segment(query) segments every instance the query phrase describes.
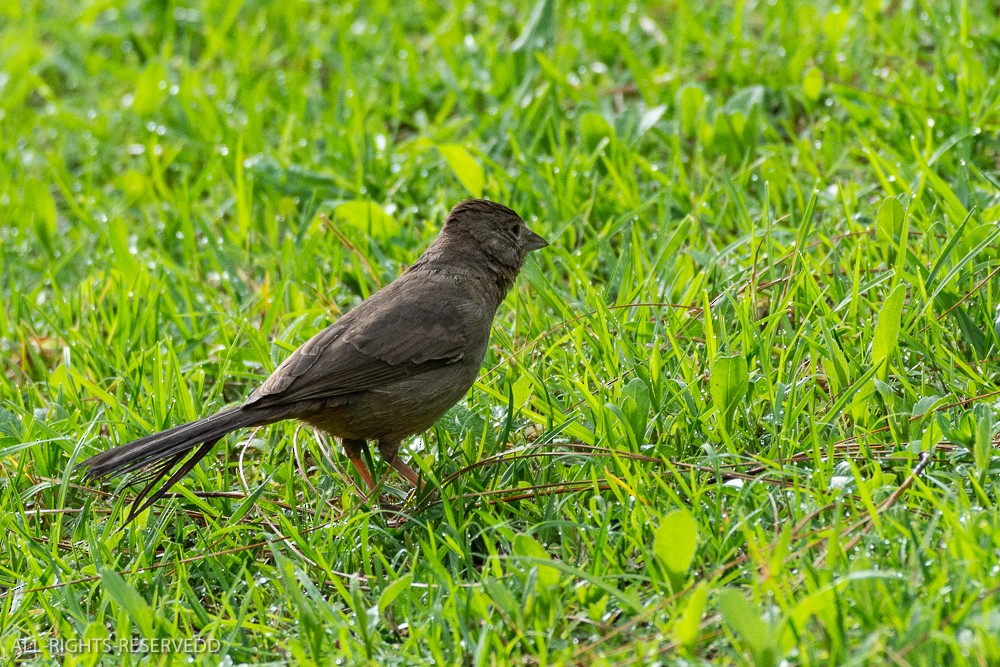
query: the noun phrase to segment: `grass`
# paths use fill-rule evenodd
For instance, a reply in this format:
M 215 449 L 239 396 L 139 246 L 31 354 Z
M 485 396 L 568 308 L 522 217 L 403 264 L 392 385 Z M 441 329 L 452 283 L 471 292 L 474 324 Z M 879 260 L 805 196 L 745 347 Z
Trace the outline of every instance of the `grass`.
M 438 663 L 443 664 L 995 664 L 1000 661 L 1000 419 L 1000 243 L 1000 15 L 987 0 L 695 3 L 390 3 L 55 1 L 0 4 L 0 656 L 26 664 Z M 553 245 L 532 258 L 498 315 L 485 368 L 469 397 L 406 450 L 441 497 L 414 500 L 402 521 L 364 503 L 336 445 L 290 423 L 232 435 L 166 500 L 120 531 L 133 489 L 82 485 L 72 466 L 89 454 L 239 401 L 299 343 L 399 273 L 432 239 L 450 205 L 481 193 L 515 207 Z

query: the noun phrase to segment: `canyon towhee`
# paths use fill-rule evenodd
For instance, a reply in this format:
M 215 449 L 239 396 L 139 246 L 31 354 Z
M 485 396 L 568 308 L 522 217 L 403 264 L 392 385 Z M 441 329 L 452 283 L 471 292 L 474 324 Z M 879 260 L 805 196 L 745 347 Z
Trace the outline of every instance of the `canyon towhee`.
M 165 494 L 168 489 L 191 470 L 225 434 L 241 428 L 259 426 L 295 418 L 340 438 L 347 456 L 370 489 L 376 486 L 361 456 L 370 440 L 377 441 L 382 458 L 415 486 L 419 476 L 396 455 L 402 439 L 428 429 L 471 388 L 484 359 L 494 315 L 519 272 L 528 253 L 549 245 L 511 209 L 491 201 L 474 199 L 461 202 L 451 210 L 438 237 L 407 271 L 296 349 L 245 402 L 202 419 L 147 436 L 82 461 L 88 479 L 111 477 L 141 470 L 140 479 L 148 482 L 134 501 L 126 523 Z M 170 472 L 170 477 L 152 494 L 153 487 Z

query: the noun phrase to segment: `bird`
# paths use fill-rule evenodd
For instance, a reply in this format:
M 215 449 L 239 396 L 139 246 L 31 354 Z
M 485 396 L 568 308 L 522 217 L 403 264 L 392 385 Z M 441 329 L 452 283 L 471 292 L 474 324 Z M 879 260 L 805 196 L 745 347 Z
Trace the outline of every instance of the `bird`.
M 437 237 L 411 266 L 389 284 L 369 296 L 295 350 L 244 401 L 209 416 L 158 432 L 94 455 L 79 464 L 88 482 L 135 473 L 131 483 L 147 482 L 133 502 L 124 526 L 155 502 L 200 462 L 217 442 L 232 431 L 295 419 L 336 437 L 354 468 L 372 493 L 377 487 L 364 459 L 370 441 L 376 442 L 381 458 L 416 488 L 420 476 L 398 456 L 402 440 L 427 430 L 472 387 L 485 357 L 494 318 L 530 252 L 546 247 L 548 242 L 529 228 L 514 210 L 487 199 L 467 199 L 452 207 Z

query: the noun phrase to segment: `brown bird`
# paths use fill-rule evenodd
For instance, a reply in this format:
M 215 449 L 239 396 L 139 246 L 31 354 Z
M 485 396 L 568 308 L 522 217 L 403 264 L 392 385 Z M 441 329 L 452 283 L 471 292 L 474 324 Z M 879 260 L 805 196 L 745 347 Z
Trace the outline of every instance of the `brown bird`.
M 372 491 L 376 485 L 362 458 L 368 441 L 376 441 L 382 458 L 412 484 L 418 484 L 418 474 L 397 456 L 402 439 L 426 430 L 467 393 L 476 378 L 487 349 L 493 317 L 530 252 L 549 245 L 511 209 L 488 200 L 471 199 L 452 208 L 438 237 L 409 269 L 295 350 L 244 403 L 227 408 L 213 415 L 159 432 L 93 456 L 80 464 L 89 480 L 142 471 L 139 479 L 148 482 L 133 503 L 126 524 L 166 493 L 169 488 L 187 474 L 223 436 L 237 429 L 260 426 L 288 419 L 298 419 L 339 438 L 351 463 Z M 170 472 L 170 477 L 151 495 L 154 486 Z

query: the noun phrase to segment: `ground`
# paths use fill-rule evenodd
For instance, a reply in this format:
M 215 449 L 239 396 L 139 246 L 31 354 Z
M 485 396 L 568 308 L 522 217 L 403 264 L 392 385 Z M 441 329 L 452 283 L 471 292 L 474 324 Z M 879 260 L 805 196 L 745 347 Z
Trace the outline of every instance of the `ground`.
M 997 664 L 1000 660 L 1000 418 L 1000 251 L 1000 14 L 991 0 L 887 0 L 609 3 L 544 0 L 491 3 L 168 0 L 25 0 L 0 6 L 0 656 L 30 664 L 286 664 L 779 664 Z M 516 208 L 552 246 L 534 254 L 499 312 L 484 370 L 466 400 L 403 450 L 434 492 L 409 500 L 400 514 L 365 501 L 337 445 L 291 423 L 232 435 L 166 499 L 122 530 L 134 487 L 83 483 L 73 464 L 101 450 L 240 401 L 297 345 L 403 270 L 433 238 L 450 206 L 468 196 L 486 196 Z M 388 474 L 385 494 L 403 496 L 404 481 Z

